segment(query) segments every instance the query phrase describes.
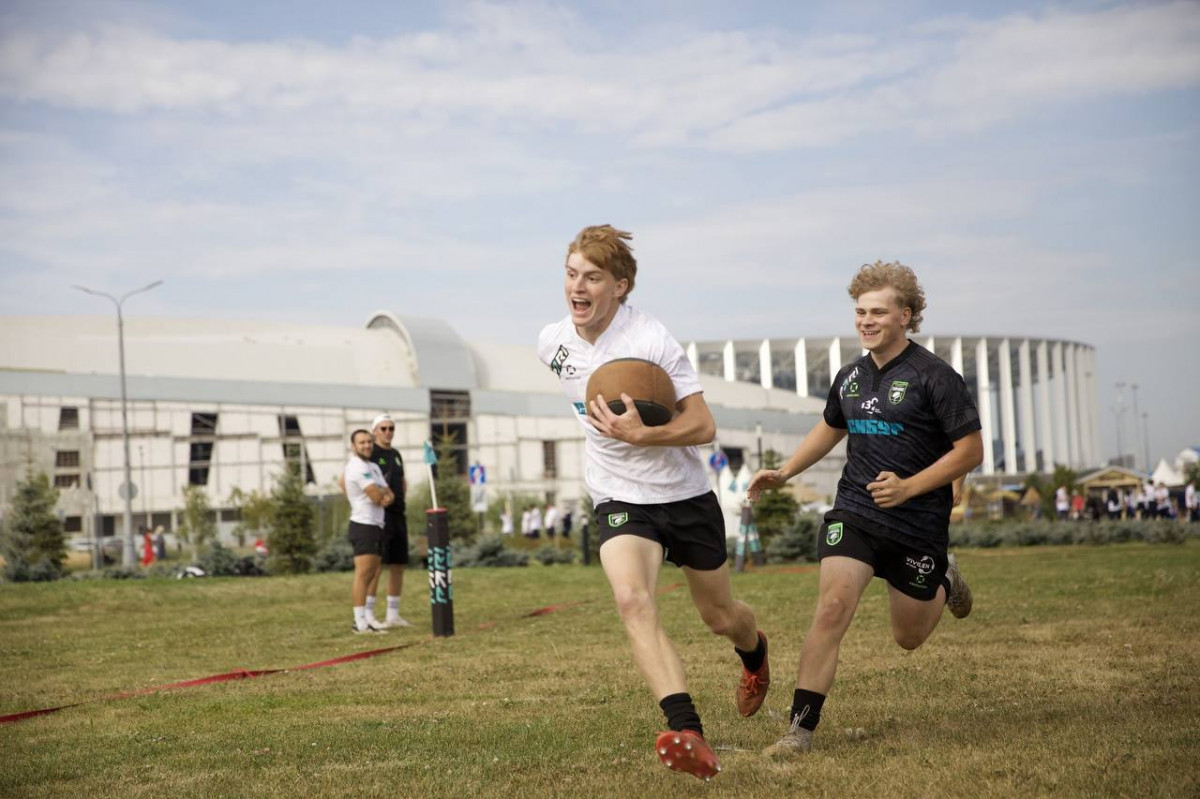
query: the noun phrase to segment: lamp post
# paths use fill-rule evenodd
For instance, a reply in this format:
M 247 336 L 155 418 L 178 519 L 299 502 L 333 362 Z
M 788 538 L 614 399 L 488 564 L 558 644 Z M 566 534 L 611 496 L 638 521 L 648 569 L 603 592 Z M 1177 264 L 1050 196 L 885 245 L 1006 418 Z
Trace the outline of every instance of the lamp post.
M 1150 465 L 1149 444 L 1148 419 L 1148 412 L 1142 412 L 1143 430 L 1143 440 L 1146 469 L 1147 473 L 1151 473 Z
M 1117 460 L 1123 467 L 1123 438 L 1122 434 L 1123 422 L 1123 416 L 1126 410 L 1123 398 L 1123 390 L 1126 384 L 1123 382 L 1116 382 L 1115 386 L 1117 390 L 1117 404 L 1113 411 L 1116 422 L 1117 450 Z
M 72 287 L 85 293 L 106 298 L 113 302 L 117 312 L 119 354 L 123 448 L 124 450 L 124 474 L 123 497 L 125 505 L 124 512 L 124 523 L 125 541 L 123 559 L 123 565 L 134 566 L 137 562 L 133 532 L 132 515 L 133 485 L 131 478 L 131 461 L 127 414 L 127 404 L 122 305 L 125 300 L 136 294 L 146 292 L 162 284 L 163 280 L 158 280 L 143 287 L 126 293 L 118 299 L 109 294 L 77 285 Z
M 1141 416 L 1138 409 L 1137 395 L 1138 383 L 1131 383 L 1133 402 L 1133 409 L 1135 433 L 1138 439 L 1143 439 L 1137 421 Z M 1147 473 L 1151 472 L 1147 454 L 1144 466 Z M 1148 454 L 1148 443 L 1143 447 Z

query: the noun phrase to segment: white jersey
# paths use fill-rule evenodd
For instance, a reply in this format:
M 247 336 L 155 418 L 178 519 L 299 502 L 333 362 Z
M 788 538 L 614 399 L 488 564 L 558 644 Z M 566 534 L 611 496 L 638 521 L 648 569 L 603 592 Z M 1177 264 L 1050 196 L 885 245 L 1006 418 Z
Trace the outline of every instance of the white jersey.
M 386 481 L 378 465 L 371 461 L 365 461 L 354 455 L 349 460 L 344 471 L 344 479 L 347 497 L 351 506 L 350 521 L 362 524 L 383 527 L 385 522 L 384 507 L 373 502 L 364 490 L 367 486 L 374 485 L 385 491 L 388 487 Z
M 610 499 L 636 504 L 658 504 L 688 499 L 708 493 L 711 488 L 698 447 L 664 446 L 640 447 L 601 435 L 593 426 L 586 412 L 586 386 L 591 373 L 604 363 L 621 358 L 639 358 L 658 364 L 667 372 L 674 386 L 677 402 L 702 391 L 699 379 L 683 349 L 659 321 L 627 305 L 621 305 L 609 326 L 593 345 L 579 337 L 569 315 L 541 331 L 538 344 L 538 356 L 559 378 L 560 384 L 585 432 L 585 483 L 594 505 Z

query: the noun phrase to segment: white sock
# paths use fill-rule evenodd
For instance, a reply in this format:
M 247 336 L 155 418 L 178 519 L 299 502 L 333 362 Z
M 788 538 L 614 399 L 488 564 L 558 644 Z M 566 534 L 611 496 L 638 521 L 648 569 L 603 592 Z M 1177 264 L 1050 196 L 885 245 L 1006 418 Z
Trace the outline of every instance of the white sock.
M 373 614 L 374 609 L 376 602 L 376 596 L 371 595 L 366 598 L 366 609 L 369 614 Z
M 393 596 L 388 594 L 386 601 L 387 603 L 387 617 L 389 620 L 399 617 L 399 609 L 400 595 Z
M 354 606 L 353 609 L 355 625 L 358 629 L 363 629 L 367 627 L 366 618 L 366 606 Z

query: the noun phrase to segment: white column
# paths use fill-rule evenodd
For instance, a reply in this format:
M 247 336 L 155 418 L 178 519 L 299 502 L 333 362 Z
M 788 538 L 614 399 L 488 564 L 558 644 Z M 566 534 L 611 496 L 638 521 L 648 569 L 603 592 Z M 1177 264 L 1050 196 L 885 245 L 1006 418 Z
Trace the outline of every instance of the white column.
M 686 349 L 686 354 L 688 359 L 691 364 L 694 371 L 699 375 L 699 365 L 697 344 L 694 342 L 689 343 Z
M 794 357 L 796 380 L 796 391 L 799 396 L 803 397 L 807 397 L 809 393 L 808 374 L 806 347 L 806 339 L 800 338 L 795 346 Z
M 734 382 L 736 379 L 736 365 L 734 345 L 733 340 L 727 340 L 723 349 L 723 372 L 724 380 L 728 382 Z
M 984 447 L 984 453 L 982 467 L 983 474 L 990 475 L 995 473 L 993 445 L 994 432 L 992 428 L 992 418 L 987 346 L 987 338 L 980 338 L 976 345 L 975 352 L 977 379 L 977 392 L 979 404 L 978 410 L 981 418 L 982 435 Z
M 1043 472 L 1052 473 L 1055 460 L 1055 450 L 1053 428 L 1051 421 L 1052 413 L 1049 360 L 1047 342 L 1043 340 L 1038 343 L 1036 352 L 1038 376 L 1038 441 L 1043 454 Z
M 1054 374 L 1054 429 L 1056 462 L 1065 465 L 1069 465 L 1071 461 L 1068 439 L 1068 409 L 1066 389 L 1066 379 L 1063 355 L 1063 346 L 1061 342 L 1056 342 L 1051 345 L 1051 357 Z
M 841 360 L 840 338 L 834 337 L 829 347 L 830 383 L 832 386 L 833 381 L 842 365 Z
M 961 376 L 964 374 L 963 369 L 963 349 L 961 337 L 956 337 L 953 341 L 951 347 L 951 360 L 950 364 L 955 371 Z
M 764 389 L 769 389 L 773 388 L 773 379 L 772 360 L 770 346 L 770 340 L 764 338 L 759 349 L 760 379 L 761 384 Z
M 1023 453 L 1023 471 L 1028 474 L 1036 472 L 1036 441 L 1034 423 L 1033 393 L 1030 348 L 1030 341 L 1024 338 L 1018 347 L 1018 359 L 1020 406 L 1020 437 Z
M 1009 339 L 1005 338 L 999 343 L 998 366 L 1000 373 L 999 389 L 1000 393 L 1001 436 L 1005 465 L 1004 470 L 1006 474 L 1017 474 L 1019 470 L 1017 465 L 1016 444 L 1015 401 L 1012 380 L 1012 370 Z
M 1093 465 L 1090 450 L 1090 441 L 1089 404 L 1086 399 L 1087 395 L 1086 387 L 1087 377 L 1080 346 L 1076 344 L 1070 347 L 1070 353 L 1074 362 L 1075 392 L 1076 404 L 1074 410 L 1077 419 L 1076 426 L 1079 438 L 1079 449 L 1077 456 L 1079 466 L 1086 467 Z
M 1077 371 L 1075 367 L 1074 344 L 1067 343 L 1063 347 L 1062 353 L 1066 378 L 1066 415 L 1068 442 L 1070 457 L 1069 463 L 1072 468 L 1078 468 L 1082 462 L 1080 447 L 1079 427 Z
M 1087 347 L 1087 359 L 1091 380 L 1089 394 L 1092 410 L 1092 436 L 1094 451 L 1097 457 L 1098 464 L 1104 464 L 1107 460 L 1103 454 L 1100 433 L 1100 412 L 1095 359 L 1095 351 L 1094 347 Z

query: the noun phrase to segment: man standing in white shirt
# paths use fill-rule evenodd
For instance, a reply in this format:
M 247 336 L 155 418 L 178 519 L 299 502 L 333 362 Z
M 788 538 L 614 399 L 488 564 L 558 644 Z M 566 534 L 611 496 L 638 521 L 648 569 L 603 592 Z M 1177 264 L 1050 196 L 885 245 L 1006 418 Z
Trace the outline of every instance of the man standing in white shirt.
M 770 683 L 766 644 L 750 608 L 732 597 L 726 553 L 724 515 L 711 489 L 698 446 L 713 441 L 716 429 L 697 376 L 680 345 L 659 321 L 624 304 L 634 285 L 637 265 L 628 245 L 630 234 L 607 225 L 584 228 L 569 246 L 565 268 L 566 317 L 540 331 L 538 356 L 555 374 L 585 432 L 585 483 L 593 501 L 600 539 L 600 557 L 631 643 L 633 658 L 664 713 L 670 731 L 659 734 L 655 749 L 665 766 L 708 780 L 720 770 L 715 754 L 704 737 L 700 718 L 687 688 L 683 664 L 660 623 L 654 595 L 663 559 L 682 569 L 700 616 L 712 631 L 729 639 L 743 663 L 735 701 L 742 716 L 751 716 L 760 708 Z M 617 416 L 600 397 L 587 408 L 586 384 L 594 369 L 619 357 L 649 360 L 666 370 L 675 388 L 677 414 L 665 425 L 646 428 L 630 396 L 622 395 L 626 411 Z
M 547 533 L 547 537 L 552 539 L 556 536 L 559 514 L 557 507 L 552 504 L 547 504 L 544 516 L 544 528 Z
M 1187 520 L 1190 522 L 1200 521 L 1200 501 L 1197 496 L 1195 480 L 1192 480 L 1187 483 L 1185 490 L 1185 506 L 1187 513 Z
M 396 499 L 378 465 L 370 460 L 374 441 L 372 434 L 363 428 L 352 432 L 350 439 L 352 454 L 344 470 L 343 479 L 351 510 L 347 534 L 353 548 L 355 571 L 352 591 L 354 622 L 355 633 L 384 632 L 384 625 L 367 615 L 366 600 L 369 586 L 379 573 L 384 541 L 385 509 Z

